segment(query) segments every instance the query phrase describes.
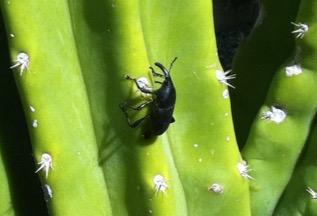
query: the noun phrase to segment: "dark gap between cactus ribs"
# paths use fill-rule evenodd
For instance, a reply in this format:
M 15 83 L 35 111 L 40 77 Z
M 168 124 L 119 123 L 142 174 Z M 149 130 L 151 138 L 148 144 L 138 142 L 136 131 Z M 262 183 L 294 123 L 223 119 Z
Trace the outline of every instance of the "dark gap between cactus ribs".
M 5 29 L 3 17 L 0 10 L 0 69 L 1 73 L 0 86 L 0 99 L 1 103 L 0 110 L 0 134 L 2 143 L 0 145 L 0 152 L 4 162 L 4 166 L 8 177 L 12 206 L 16 215 L 39 215 L 44 216 L 48 215 L 48 212 L 46 204 L 44 200 L 42 188 L 38 176 L 34 172 L 36 167 L 33 157 L 32 149 L 21 102 L 16 85 L 14 80 L 13 71 L 9 69 L 11 63 L 8 45 L 7 34 Z

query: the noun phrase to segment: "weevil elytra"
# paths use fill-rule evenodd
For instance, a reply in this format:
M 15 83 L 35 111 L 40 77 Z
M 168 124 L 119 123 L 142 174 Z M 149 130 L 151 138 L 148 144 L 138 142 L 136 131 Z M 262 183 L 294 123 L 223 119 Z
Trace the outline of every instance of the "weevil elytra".
M 127 76 L 125 78 L 134 82 L 139 90 L 144 93 L 151 94 L 153 100 L 144 102 L 139 105 L 135 107 L 130 105 L 126 102 L 120 104 L 120 107 L 124 113 L 127 119 L 127 121 L 130 127 L 134 128 L 145 122 L 147 122 L 149 126 L 146 129 L 143 134 L 144 138 L 148 138 L 160 135 L 164 133 L 168 128 L 171 123 L 175 122 L 173 115 L 176 99 L 176 92 L 170 73 L 172 67 L 177 58 L 177 56 L 171 63 L 168 70 L 160 63 L 156 61 L 155 66 L 159 67 L 163 73 L 163 74 L 156 72 L 153 67 L 149 67 L 154 77 L 157 77 L 165 79 L 162 81 L 154 81 L 162 85 L 156 90 L 154 90 L 145 83 L 143 83 L 134 78 Z M 132 123 L 129 117 L 127 110 L 130 109 L 134 110 L 139 111 L 148 106 L 149 106 L 149 113 L 145 116 Z

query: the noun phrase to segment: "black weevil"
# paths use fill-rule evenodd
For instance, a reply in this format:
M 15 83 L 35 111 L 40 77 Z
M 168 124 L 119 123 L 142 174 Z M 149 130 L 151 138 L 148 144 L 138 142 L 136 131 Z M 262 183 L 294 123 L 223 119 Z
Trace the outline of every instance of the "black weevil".
M 176 122 L 173 115 L 176 99 L 176 91 L 174 86 L 170 75 L 170 71 L 173 65 L 177 58 L 177 56 L 170 64 L 169 70 L 168 71 L 161 63 L 157 62 L 155 64 L 164 74 L 157 73 L 152 66 L 150 69 L 153 76 L 163 78 L 163 82 L 155 81 L 155 83 L 161 84 L 160 89 L 154 90 L 145 83 L 141 81 L 131 77 L 127 75 L 125 78 L 134 81 L 138 88 L 141 92 L 151 94 L 153 100 L 144 102 L 136 107 L 130 106 L 127 102 L 120 104 L 120 107 L 124 113 L 127 119 L 127 121 L 130 127 L 134 128 L 138 126 L 146 120 L 149 126 L 148 126 L 143 134 L 144 138 L 149 138 L 153 136 L 157 136 L 163 134 L 168 128 L 170 123 Z M 129 109 L 139 111 L 149 105 L 149 113 L 144 117 L 134 122 L 130 121 L 127 111 Z

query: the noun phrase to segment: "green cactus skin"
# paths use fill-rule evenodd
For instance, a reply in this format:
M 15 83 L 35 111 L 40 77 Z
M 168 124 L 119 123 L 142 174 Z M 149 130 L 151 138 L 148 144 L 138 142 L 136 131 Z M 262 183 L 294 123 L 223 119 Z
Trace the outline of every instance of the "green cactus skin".
M 317 122 L 315 121 L 313 129 L 307 142 L 307 146 L 303 154 L 285 191 L 276 209 L 275 210 L 274 215 L 279 216 L 307 215 L 317 215 L 317 205 L 316 200 L 312 199 L 311 195 L 310 195 L 307 190 L 310 186 L 315 192 L 317 188 L 317 171 L 316 166 L 317 162 L 316 157 L 317 131 Z
M 5 169 L 1 154 L 0 155 L 0 189 L 1 187 L 0 196 L 0 201 L 1 205 L 0 206 L 0 215 L 8 216 L 15 215 L 14 210 L 14 209 L 11 202 L 12 202 L 10 192 L 9 185 L 8 181 L 7 174 L 5 171 Z
M 309 126 L 313 115 L 310 110 L 305 110 L 306 114 L 299 114 L 300 111 L 290 110 L 286 119 L 279 125 L 262 119 L 255 122 L 251 130 L 248 141 L 242 152 L 242 155 L 250 165 L 254 179 L 250 182 L 251 198 L 251 204 L 252 214 L 257 215 L 271 215 L 274 208 L 283 190 L 291 176 L 294 166 L 303 146 L 309 130 Z M 304 83 L 301 85 L 292 85 L 298 90 L 300 90 L 296 86 L 307 87 Z M 282 103 L 287 106 L 291 107 L 291 103 Z M 294 94 L 292 95 L 296 98 L 300 97 L 300 95 Z M 314 85 L 309 85 L 309 88 L 314 89 Z M 260 113 L 267 109 L 262 108 Z M 309 79 L 305 79 L 304 82 L 310 81 Z M 288 99 L 292 99 L 292 97 L 288 95 Z M 302 102 L 306 102 L 304 98 Z
M 3 65 L 4 61 L 0 62 L 0 70 L 2 74 L 0 82 L 0 98 L 1 102 L 0 113 L 0 192 L 0 216 L 23 215 L 47 215 L 46 205 L 43 199 L 41 186 L 37 176 L 33 173 L 34 167 L 34 162 L 31 156 L 32 152 L 30 146 L 27 135 L 27 131 L 22 110 L 19 101 L 17 91 L 14 82 L 12 72 L 8 70 L 8 64 Z M 3 55 L 0 55 L 3 60 Z M 0 36 L 2 40 L 4 38 Z
M 216 69 L 221 70 L 217 55 L 213 27 L 210 1 L 195 1 L 195 5 L 186 1 L 171 5 L 170 1 L 143 1 L 143 25 L 146 43 L 150 59 L 164 59 L 166 63 L 175 56 L 179 56 L 179 61 L 172 73 L 178 92 L 178 99 L 175 114 L 177 123 L 171 127 L 167 135 L 185 192 L 189 215 L 249 215 L 248 193 L 244 189 L 249 183 L 238 174 L 237 164 L 242 161 L 237 148 L 233 130 L 230 109 L 230 101 L 223 98 L 223 92 L 226 88 L 218 82 L 215 75 Z M 206 189 L 213 183 L 223 184 L 224 194 L 207 193 Z M 160 18 L 159 24 L 146 18 L 151 14 Z M 172 13 L 171 17 L 166 16 L 167 10 Z M 237 203 L 227 204 L 235 199 Z M 203 28 L 205 32 L 196 31 Z M 195 143 L 200 146 L 195 148 Z
M 47 180 L 45 174 L 41 171 L 43 185 L 48 184 L 53 192 L 53 197 L 48 203 L 51 215 L 111 215 L 111 210 L 107 196 L 106 187 L 101 168 L 98 166 L 96 141 L 90 116 L 90 111 L 76 51 L 67 3 L 63 1 L 46 2 L 40 5 L 38 1 L 1 1 L 1 7 L 9 35 L 13 34 L 9 42 L 11 54 L 13 61 L 19 52 L 26 52 L 30 58 L 29 70 L 24 72 L 22 76 L 19 75 L 19 68 L 15 72 L 17 85 L 22 99 L 32 141 L 35 159 L 38 163 L 43 153 L 51 154 L 53 161 L 53 167 L 50 171 Z M 35 119 L 39 122 L 37 127 L 32 127 L 32 123 Z M 34 107 L 35 111 L 30 110 L 30 106 Z
M 99 156 L 100 163 L 103 167 L 111 199 L 111 204 L 114 215 L 186 215 L 186 206 L 183 193 L 169 148 L 161 143 L 153 144 L 149 141 L 145 141 L 140 137 L 140 133 L 127 127 L 127 123 L 119 107 L 119 103 L 127 99 L 134 84 L 123 78 L 126 73 L 132 76 L 146 76 L 149 64 L 147 60 L 142 32 L 139 19 L 138 1 L 95 2 L 94 6 L 83 1 L 70 2 L 70 9 L 72 16 L 77 45 L 91 106 L 97 139 L 100 151 Z M 156 192 L 153 183 L 153 178 L 157 175 L 164 176 L 169 187 L 166 192 Z M 95 47 L 87 55 L 86 47 Z
M 251 125 L 260 107 L 264 101 L 273 76 L 276 72 L 282 63 L 286 61 L 290 56 L 294 49 L 294 40 L 290 33 L 294 27 L 288 24 L 295 20 L 299 5 L 300 0 L 281 0 L 277 1 L 271 0 L 260 0 L 260 10 L 258 19 L 252 31 L 246 40 L 242 41 L 233 62 L 233 73 L 237 74 L 237 78 L 234 82 L 236 89 L 230 92 L 232 103 L 232 110 L 238 144 L 242 149 L 247 139 Z
M 316 180 L 316 153 L 317 131 L 317 125 L 315 120 L 315 125 L 311 132 L 310 138 L 307 143 L 307 146 L 288 186 L 276 210 L 276 215 L 317 215 L 317 209 L 316 200 L 312 200 L 306 190 L 308 186 L 316 191 L 317 187 Z M 316 96 L 312 96 L 317 90 L 317 66 L 316 62 L 317 54 L 317 45 L 315 37 L 317 33 L 317 25 L 316 21 L 317 17 L 317 2 L 312 0 L 305 1 L 302 1 L 297 19 L 297 21 L 308 25 L 309 29 L 302 39 L 299 39 L 295 42 L 299 51 L 299 63 L 303 66 L 304 70 L 302 75 L 306 74 L 311 78 L 310 84 L 302 87 L 303 97 L 306 97 L 305 101 L 300 108 L 297 104 L 297 109 L 303 112 L 309 109 L 310 113 L 315 113 L 317 108 Z
M 45 173 L 41 174 L 43 184 L 47 184 L 52 188 L 53 197 L 48 203 L 51 215 L 219 215 L 250 215 L 248 181 L 241 176 L 237 167 L 241 159 L 236 143 L 230 111 L 230 101 L 222 96 L 226 87 L 216 79 L 216 70 L 221 70 L 217 57 L 213 27 L 211 2 L 206 0 L 196 1 L 192 7 L 187 6 L 192 2 L 148 1 L 98 1 L 92 4 L 87 1 L 58 1 L 41 4 L 34 0 L 24 1 L 17 2 L 2 2 L 2 8 L 9 33 L 16 36 L 10 40 L 10 51 L 14 60 L 19 52 L 26 52 L 30 57 L 30 68 L 19 77 L 19 70 L 15 71 L 16 79 L 24 105 L 36 159 L 38 163 L 43 153 L 49 153 L 53 159 L 53 168 L 45 179 Z M 140 137 L 140 130 L 129 129 L 118 105 L 122 101 L 140 96 L 132 82 L 122 79 L 126 73 L 134 77 L 144 76 L 148 77 L 148 67 L 157 60 L 167 66 L 176 55 L 179 59 L 172 70 L 172 76 L 175 81 L 178 96 L 175 113 L 176 123 L 172 124 L 167 133 L 155 139 L 145 140 Z M 155 188 L 153 180 L 156 175 L 163 176 L 168 188 L 164 191 Z M 214 183 L 221 184 L 224 189 L 223 193 L 212 192 L 209 188 Z M 32 120 L 38 120 L 38 127 L 32 127 Z M 99 165 L 103 167 L 103 177 Z M 97 145 L 99 149 L 98 157 L 96 151 Z M 187 110 L 196 110 L 189 114 Z M 30 106 L 34 107 L 35 111 L 30 110 Z
M 0 110 L 0 216 L 23 215 L 47 215 L 46 203 L 43 199 L 41 186 L 38 177 L 33 172 L 35 165 L 32 156 L 32 151 L 24 116 L 19 97 L 12 72 L 9 68 L 11 63 L 7 44 L 7 37 L 5 30 L 1 12 L 0 10 L 0 60 L 0 70 L 1 74 L 0 85 L 0 99 L 1 103 Z
M 97 140 L 100 151 L 100 162 L 103 166 L 111 203 L 113 215 L 205 215 L 222 214 L 249 215 L 248 182 L 238 174 L 237 164 L 241 159 L 235 142 L 230 113 L 230 103 L 221 96 L 225 88 L 216 80 L 215 69 L 221 70 L 217 57 L 212 29 L 210 1 L 196 1 L 192 8 L 187 6 L 192 2 L 149 1 L 136 1 L 97 2 L 93 5 L 85 3 L 87 1 L 70 1 L 70 6 L 79 56 L 88 92 Z M 172 124 L 166 133 L 154 140 L 142 140 L 139 130 L 129 128 L 122 112 L 118 107 L 119 103 L 137 96 L 135 85 L 122 77 L 127 74 L 133 77 L 149 76 L 148 67 L 158 61 L 167 66 L 176 55 L 178 58 L 171 72 L 175 83 L 178 96 L 175 113 L 176 123 Z M 155 192 L 153 177 L 158 174 L 164 177 L 169 187 L 165 192 Z M 224 194 L 209 192 L 208 187 L 213 183 L 219 183 L 224 185 Z M 226 141 L 226 136 L 230 136 L 230 142 Z M 187 110 L 196 110 L 189 114 Z M 86 49 L 94 46 L 93 50 Z M 236 203 L 230 201 L 235 199 Z
M 317 93 L 316 54 L 316 42 L 315 38 L 316 32 L 315 24 L 316 16 L 313 11 L 317 8 L 317 3 L 314 1 L 302 1 L 297 21 L 308 24 L 309 28 L 308 32 L 304 34 L 303 38 L 296 38 L 296 55 L 289 61 L 287 65 L 293 65 L 294 61 L 301 66 L 302 71 L 299 75 L 287 76 L 285 66 L 277 73 L 271 85 L 265 105 L 261 109 L 259 113 L 258 118 L 253 124 L 248 141 L 242 152 L 243 157 L 247 160 L 254 171 L 253 174 L 254 180 L 250 182 L 251 194 L 251 202 L 252 214 L 257 215 L 271 215 L 275 207 L 277 202 L 290 178 L 296 162 L 300 154 L 303 147 L 309 131 L 311 122 L 316 112 L 317 104 L 316 91 Z M 287 116 L 284 121 L 278 124 L 268 120 L 260 119 L 260 115 L 267 110 L 266 106 L 272 105 L 281 105 L 287 112 Z

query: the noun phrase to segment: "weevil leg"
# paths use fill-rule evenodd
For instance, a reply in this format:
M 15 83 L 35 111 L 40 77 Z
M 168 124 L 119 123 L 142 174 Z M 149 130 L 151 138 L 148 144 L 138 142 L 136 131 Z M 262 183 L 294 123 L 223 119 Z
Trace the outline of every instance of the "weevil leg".
M 155 81 L 155 83 L 162 84 L 164 83 L 160 81 Z
M 153 94 L 153 90 L 148 87 L 144 87 L 140 85 L 140 83 L 136 80 L 138 79 L 132 78 L 128 75 L 125 76 L 126 79 L 134 81 L 140 91 L 144 93 Z
M 145 121 L 143 120 L 145 120 L 150 116 L 148 115 L 144 117 L 135 121 L 136 122 L 131 122 L 131 121 L 128 117 L 127 119 L 128 123 L 131 128 L 133 128 L 137 127 Z
M 125 113 L 126 116 L 127 114 L 126 112 L 128 104 L 127 102 L 123 102 L 119 104 L 120 109 Z
M 134 109 L 136 110 L 140 110 L 150 103 L 151 102 L 153 101 L 148 101 L 146 102 L 141 104 L 137 107 L 133 107 L 128 105 L 126 102 L 119 104 L 119 106 L 123 112 L 127 120 L 129 126 L 133 128 L 137 127 L 138 126 L 145 120 L 150 116 L 148 115 L 147 115 L 144 117 L 140 119 L 135 121 L 136 122 L 131 122 L 131 121 L 128 114 L 127 109 L 128 108 Z
M 164 75 L 160 74 L 155 71 L 153 67 L 149 67 L 153 76 L 155 77 L 159 77 L 164 78 Z
M 132 109 L 138 111 L 139 111 L 151 103 L 153 102 L 151 101 L 145 101 L 145 102 L 141 104 L 136 107 L 131 106 L 126 103 L 123 103 L 121 106 L 120 104 L 120 108 L 122 106 L 124 106 L 125 111 L 127 108 Z

